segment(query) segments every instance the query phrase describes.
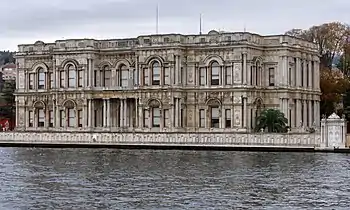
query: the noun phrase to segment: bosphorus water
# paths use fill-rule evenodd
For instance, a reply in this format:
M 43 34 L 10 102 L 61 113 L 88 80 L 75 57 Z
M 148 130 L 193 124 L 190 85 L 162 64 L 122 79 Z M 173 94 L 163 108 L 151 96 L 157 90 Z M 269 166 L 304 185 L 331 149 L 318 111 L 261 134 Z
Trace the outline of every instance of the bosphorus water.
M 141 150 L 73 149 L 25 148 L 0 148 L 0 209 L 181 209 L 348 209 L 350 205 L 350 154 L 299 153 L 227 152 L 201 151 L 165 151 Z

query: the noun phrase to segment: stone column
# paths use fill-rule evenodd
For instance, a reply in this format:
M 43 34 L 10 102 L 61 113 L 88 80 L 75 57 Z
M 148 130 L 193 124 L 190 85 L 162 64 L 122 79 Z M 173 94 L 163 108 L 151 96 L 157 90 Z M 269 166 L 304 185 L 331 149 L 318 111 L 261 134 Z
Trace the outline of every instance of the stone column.
M 312 89 L 313 85 L 313 72 L 312 65 L 312 61 L 308 61 L 309 68 L 308 71 L 309 78 L 308 79 L 308 84 L 309 84 L 308 88 L 311 89 Z
M 293 108 L 290 108 L 291 112 L 291 117 L 290 115 L 291 121 L 291 125 L 289 125 L 293 128 L 297 127 L 296 126 L 295 121 L 296 121 L 295 117 L 295 113 L 296 109 L 295 106 L 297 105 L 294 104 Z
M 304 99 L 302 103 L 303 107 L 303 126 L 306 127 L 307 125 L 307 107 L 308 109 L 307 105 L 307 101 L 305 100 Z
M 312 119 L 313 113 L 312 106 L 312 102 L 310 99 L 308 102 L 308 113 L 309 123 L 309 127 L 312 127 L 313 125 L 313 117 Z
M 171 109 L 171 117 L 170 115 L 171 119 L 171 127 L 175 127 L 175 120 L 176 122 L 175 115 L 176 114 L 175 109 L 176 107 L 175 98 L 172 98 Z
M 120 116 L 120 120 L 119 127 L 124 127 L 124 117 L 125 119 L 124 110 L 124 99 L 120 99 L 120 105 L 119 109 L 120 108 L 119 112 Z
M 279 60 L 279 65 L 281 73 L 281 77 L 279 78 L 278 79 L 278 80 L 281 85 L 281 86 L 285 86 L 286 85 L 285 80 L 286 76 L 285 74 L 286 70 L 285 67 L 286 69 L 285 60 L 285 56 L 281 56 Z
M 87 111 L 87 117 L 88 123 L 87 123 L 90 128 L 92 127 L 92 99 L 87 99 L 88 106 Z
M 319 127 L 320 125 L 320 103 L 319 101 L 315 101 L 314 109 L 314 113 L 315 117 L 314 115 L 316 126 Z
M 175 55 L 175 85 L 178 85 L 179 83 L 179 74 L 180 70 L 179 59 L 179 55 Z
M 178 116 L 179 110 L 178 112 L 179 107 L 178 98 L 174 98 L 175 112 L 175 127 L 178 128 L 179 126 L 179 114 Z
M 296 124 L 297 122 L 296 127 L 300 127 L 302 120 L 302 104 L 300 99 L 296 99 Z
M 140 112 L 139 117 L 139 126 L 137 127 L 141 128 L 145 126 L 144 123 L 144 111 L 142 106 L 137 107 L 139 108 L 139 114 Z
M 251 129 L 252 121 L 254 122 L 254 109 L 250 106 L 248 107 L 247 105 L 247 111 L 246 109 L 247 115 L 247 131 L 250 131 Z M 252 113 L 252 109 L 253 111 L 253 116 Z M 254 123 L 252 124 L 254 125 Z
M 19 127 L 19 103 L 18 98 L 15 102 L 15 107 L 16 105 L 15 111 L 15 115 L 16 119 L 15 126 L 18 127 Z
M 102 113 L 103 117 L 103 127 L 106 127 L 107 123 L 107 120 L 106 122 L 107 118 L 106 119 L 107 115 L 107 100 L 105 99 L 103 99 L 103 115 Z
M 152 118 L 153 114 L 153 112 L 152 114 L 153 110 L 152 107 L 149 107 L 148 116 L 148 127 L 150 128 L 154 127 L 152 126 L 153 116 Z
M 28 128 L 29 126 L 29 119 L 30 121 L 29 116 L 29 112 L 28 107 L 25 107 L 25 121 L 24 125 L 25 123 L 25 128 Z
M 91 59 L 89 59 L 89 76 L 90 74 L 89 79 L 90 79 L 89 83 L 89 87 L 94 87 L 94 76 L 95 78 L 94 71 L 94 67 L 93 60 Z
M 124 111 L 123 109 L 124 113 L 123 114 L 125 119 L 124 123 L 124 127 L 129 127 L 129 119 L 130 115 L 129 117 L 128 112 L 129 109 L 127 105 L 127 99 L 124 99 L 123 101 L 124 105 L 123 104 L 124 108 Z
M 140 121 L 139 116 L 139 108 L 138 104 L 139 100 L 138 98 L 135 98 L 135 127 L 138 128 L 139 126 L 139 119 Z
M 300 87 L 302 83 L 301 82 L 301 65 L 300 58 L 296 58 L 296 80 L 295 84 L 296 82 L 296 87 Z
M 243 73 L 242 78 L 243 76 L 242 80 L 244 85 L 245 84 L 246 86 L 247 82 L 248 73 L 247 68 L 247 52 L 243 52 L 242 56 L 243 58 Z
M 284 74 L 285 72 L 284 80 L 285 86 L 289 86 L 289 67 L 288 56 L 284 56 Z
M 106 126 L 109 127 L 111 126 L 111 111 L 110 107 L 111 103 L 110 99 L 106 99 L 107 108 L 106 109 Z
M 307 76 L 308 72 L 307 65 L 308 61 L 306 60 L 304 60 L 304 67 L 303 71 L 304 69 L 303 78 L 303 84 L 304 88 L 306 88 L 309 86 L 307 84 L 308 80 Z
M 319 90 L 320 88 L 320 63 L 317 61 L 315 61 L 314 64 L 315 72 L 314 70 L 315 74 L 315 86 L 314 86 L 316 90 Z
M 178 114 L 177 112 L 178 116 L 178 127 L 181 127 L 182 121 L 183 119 L 181 117 L 181 100 L 179 97 L 178 102 Z
M 136 85 L 139 86 L 140 84 L 140 77 L 139 70 L 140 72 L 139 65 L 139 56 L 136 56 L 135 61 L 135 75 L 133 75 L 137 78 L 134 78 L 134 81 L 136 81 L 135 87 Z
M 247 98 L 243 98 L 243 104 L 244 110 L 242 111 L 244 111 L 243 115 L 244 113 L 244 117 L 243 126 L 245 128 L 247 128 L 247 120 L 248 116 L 247 103 Z

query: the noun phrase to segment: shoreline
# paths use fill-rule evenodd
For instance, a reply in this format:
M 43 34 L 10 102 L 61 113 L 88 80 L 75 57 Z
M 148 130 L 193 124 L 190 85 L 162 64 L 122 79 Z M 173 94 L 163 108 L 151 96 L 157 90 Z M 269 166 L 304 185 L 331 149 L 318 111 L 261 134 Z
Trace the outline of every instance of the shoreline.
M 270 145 L 215 145 L 202 144 L 192 145 L 170 144 L 124 144 L 102 143 L 92 143 L 88 142 L 84 143 L 83 142 L 77 143 L 70 143 L 28 142 L 1 141 L 0 141 L 0 147 L 7 148 L 5 147 L 22 148 L 79 148 L 102 149 L 115 149 L 138 150 L 163 150 L 206 151 L 233 151 L 268 152 L 297 152 L 320 153 L 345 153 L 350 154 L 350 148 L 325 148 L 305 147 L 299 146 L 301 147 L 278 146 Z

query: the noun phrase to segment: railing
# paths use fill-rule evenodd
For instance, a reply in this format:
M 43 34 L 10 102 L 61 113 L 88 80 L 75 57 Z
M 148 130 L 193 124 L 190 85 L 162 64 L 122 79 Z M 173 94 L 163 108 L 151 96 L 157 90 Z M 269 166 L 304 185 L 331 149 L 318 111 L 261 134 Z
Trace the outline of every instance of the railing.
M 83 143 L 87 144 L 91 143 L 106 144 L 154 144 L 177 145 L 197 145 L 228 146 L 272 146 L 295 147 L 320 147 L 320 134 L 260 134 L 226 133 L 91 133 L 85 132 L 81 133 L 65 132 L 44 132 L 40 133 L 30 132 L 2 132 L 0 135 L 0 141 L 4 142 L 29 143 L 57 143 L 68 144 Z

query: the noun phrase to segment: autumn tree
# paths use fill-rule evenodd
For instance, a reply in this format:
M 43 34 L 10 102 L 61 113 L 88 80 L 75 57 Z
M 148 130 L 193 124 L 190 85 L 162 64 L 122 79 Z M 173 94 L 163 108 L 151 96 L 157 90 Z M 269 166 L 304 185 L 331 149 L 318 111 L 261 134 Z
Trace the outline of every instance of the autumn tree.
M 344 24 L 339 22 L 333 22 L 329 23 L 325 23 L 317 26 L 313 26 L 306 30 L 298 29 L 292 29 L 284 34 L 303 39 L 314 43 L 318 45 L 319 51 L 320 56 L 321 54 L 320 63 L 322 67 L 331 68 L 335 56 L 343 54 L 342 53 L 345 45 L 350 36 L 350 28 L 348 24 Z
M 337 110 L 336 106 L 342 101 L 343 97 L 343 96 L 346 91 L 350 86 L 350 84 L 348 78 L 340 71 L 338 71 L 332 70 L 328 68 L 322 67 L 321 71 L 320 72 L 320 86 L 322 94 L 321 97 L 321 104 L 320 102 L 321 108 L 321 115 L 326 114 L 324 115 L 328 116 Z

